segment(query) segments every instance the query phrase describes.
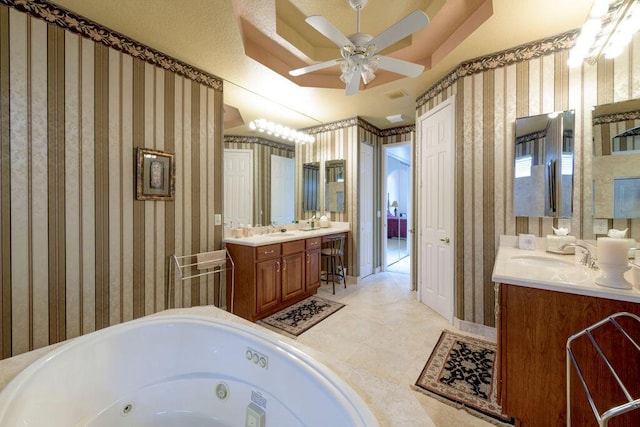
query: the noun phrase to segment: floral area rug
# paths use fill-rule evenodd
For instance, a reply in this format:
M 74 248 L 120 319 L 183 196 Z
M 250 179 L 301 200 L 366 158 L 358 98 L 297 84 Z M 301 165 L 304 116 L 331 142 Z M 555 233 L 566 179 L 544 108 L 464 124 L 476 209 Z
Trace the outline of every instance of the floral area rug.
M 296 337 L 336 312 L 345 306 L 344 304 L 319 297 L 314 295 L 306 299 L 259 321 L 257 323 L 275 330 Z
M 470 413 L 496 425 L 505 426 L 513 425 L 514 421 L 511 417 L 502 414 L 501 408 L 497 401 L 497 374 L 495 370 L 496 352 L 496 345 L 491 342 L 472 337 L 461 335 L 448 331 L 443 331 L 435 347 L 413 389 L 427 394 L 455 407 L 466 409 Z

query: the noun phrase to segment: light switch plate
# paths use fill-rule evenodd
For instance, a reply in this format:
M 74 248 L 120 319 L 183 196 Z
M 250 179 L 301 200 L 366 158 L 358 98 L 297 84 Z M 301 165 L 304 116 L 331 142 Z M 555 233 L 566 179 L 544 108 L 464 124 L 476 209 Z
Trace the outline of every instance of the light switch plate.
M 221 214 L 214 214 L 214 225 L 219 226 L 217 225 L 221 225 L 222 220 L 221 219 Z
M 606 219 L 594 219 L 593 222 L 593 232 L 594 234 L 605 235 L 608 233 L 608 220 Z

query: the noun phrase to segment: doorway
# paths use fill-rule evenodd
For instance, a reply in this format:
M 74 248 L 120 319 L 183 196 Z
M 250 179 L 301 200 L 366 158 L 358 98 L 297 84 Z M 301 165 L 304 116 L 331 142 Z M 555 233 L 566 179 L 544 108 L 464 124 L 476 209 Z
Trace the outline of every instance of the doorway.
M 385 225 L 383 256 L 383 264 L 386 270 L 410 275 L 411 261 L 411 213 L 412 187 L 411 178 L 412 174 L 411 165 L 411 146 L 410 142 L 384 145 L 383 150 L 384 191 L 386 207 L 384 211 Z

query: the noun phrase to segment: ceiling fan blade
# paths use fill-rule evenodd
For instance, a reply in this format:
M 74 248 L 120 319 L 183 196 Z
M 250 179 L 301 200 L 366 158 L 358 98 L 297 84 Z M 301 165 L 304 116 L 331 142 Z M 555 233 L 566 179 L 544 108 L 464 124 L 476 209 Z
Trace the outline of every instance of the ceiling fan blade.
M 320 15 L 314 15 L 306 18 L 305 21 L 315 29 L 323 35 L 333 42 L 339 47 L 349 46 L 353 46 L 353 43 L 330 22 L 327 19 Z
M 330 67 L 339 64 L 344 59 L 336 59 L 307 66 L 289 71 L 290 76 L 298 76 Z
M 347 85 L 345 95 L 347 96 L 352 95 L 358 92 L 361 74 L 361 70 L 359 66 L 354 70 L 353 76 Z
M 395 73 L 404 75 L 410 77 L 417 77 L 423 72 L 425 67 L 421 65 L 410 62 L 389 57 L 385 56 L 375 56 L 378 60 L 378 68 L 386 70 L 391 71 Z
M 376 53 L 391 45 L 424 27 L 429 23 L 429 19 L 425 13 L 419 10 L 417 10 L 408 15 L 371 40 L 368 45 L 374 44 L 376 47 L 373 53 Z

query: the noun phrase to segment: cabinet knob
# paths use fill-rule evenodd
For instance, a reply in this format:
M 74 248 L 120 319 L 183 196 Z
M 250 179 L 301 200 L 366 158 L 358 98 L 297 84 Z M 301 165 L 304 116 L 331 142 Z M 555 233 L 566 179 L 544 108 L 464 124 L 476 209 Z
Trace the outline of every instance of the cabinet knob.
M 286 267 L 287 265 L 286 260 L 283 260 L 283 264 L 282 271 L 286 271 Z
M 276 272 L 280 272 L 280 263 L 278 260 L 276 264 L 277 265 L 277 269 Z
M 307 264 L 311 263 L 310 262 L 310 255 L 308 254 L 306 255 L 307 259 Z

